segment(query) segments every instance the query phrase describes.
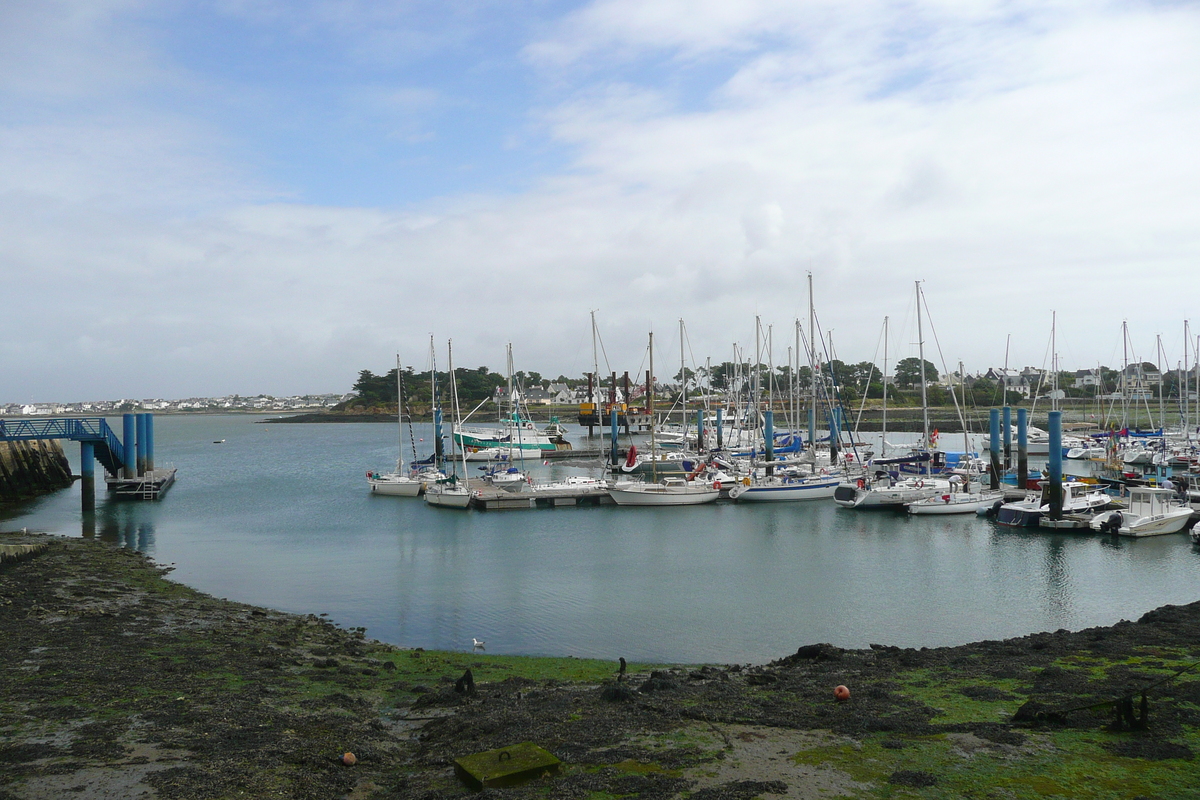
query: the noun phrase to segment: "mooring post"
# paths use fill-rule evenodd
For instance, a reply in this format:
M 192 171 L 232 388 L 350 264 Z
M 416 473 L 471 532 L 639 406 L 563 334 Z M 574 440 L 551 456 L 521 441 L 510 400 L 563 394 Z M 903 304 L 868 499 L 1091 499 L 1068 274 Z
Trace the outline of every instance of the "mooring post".
M 618 413 L 616 405 L 614 403 L 610 408 L 610 458 L 613 465 L 619 464 L 618 437 Z
M 95 473 L 94 446 L 91 441 L 80 441 L 80 454 L 81 462 L 80 466 L 82 509 L 86 520 L 89 511 L 94 510 L 95 502 Z M 94 532 L 94 520 L 93 522 L 93 534 Z
M 705 441 L 703 425 L 703 409 L 697 409 L 697 453 L 703 454 L 705 449 Z
M 716 444 L 717 450 L 721 450 L 723 447 L 723 409 L 718 406 L 716 414 Z
M 137 477 L 136 445 L 136 427 L 135 416 L 132 412 L 122 414 L 123 430 L 123 469 L 125 479 L 131 479 Z
M 772 463 L 774 459 L 773 444 L 774 431 L 773 430 L 773 411 L 769 409 L 764 412 L 764 454 L 766 462 L 766 475 L 771 477 L 774 473 L 774 468 Z
M 139 477 L 144 476 L 146 472 L 146 417 L 145 413 L 135 413 L 136 445 L 136 461 L 137 473 Z
M 1003 452 L 1004 457 L 1003 466 L 1006 472 L 1012 468 L 1012 440 L 1011 431 L 1012 429 L 1011 406 L 1005 405 L 1002 410 Z
M 154 426 L 153 428 L 154 415 L 149 412 L 145 414 L 145 426 L 146 440 L 145 453 L 146 471 L 151 474 L 154 470 Z
M 1048 413 L 1049 421 L 1049 439 L 1048 470 L 1049 474 L 1048 495 L 1051 519 L 1060 520 L 1062 516 L 1062 411 L 1052 411 Z
M 990 488 L 995 490 L 1000 488 L 1000 475 L 1001 471 L 1000 458 L 1000 411 L 994 408 L 989 411 L 989 445 L 991 480 Z
M 1021 407 L 1018 411 L 1017 418 L 1018 437 L 1017 458 L 1017 476 L 1021 489 L 1027 488 L 1028 483 L 1028 410 Z

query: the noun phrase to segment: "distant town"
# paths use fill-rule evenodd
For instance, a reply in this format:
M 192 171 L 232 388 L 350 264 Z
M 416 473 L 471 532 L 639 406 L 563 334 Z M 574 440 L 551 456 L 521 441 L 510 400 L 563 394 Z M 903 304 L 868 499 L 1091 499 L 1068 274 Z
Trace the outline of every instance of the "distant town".
M 152 399 L 127 399 L 58 403 L 0 404 L 0 416 L 100 415 L 115 414 L 133 411 L 204 413 L 209 412 L 290 412 L 328 409 L 354 397 L 352 392 L 281 397 L 265 395 L 244 396 L 235 394 L 222 397 L 196 397 L 176 400 Z

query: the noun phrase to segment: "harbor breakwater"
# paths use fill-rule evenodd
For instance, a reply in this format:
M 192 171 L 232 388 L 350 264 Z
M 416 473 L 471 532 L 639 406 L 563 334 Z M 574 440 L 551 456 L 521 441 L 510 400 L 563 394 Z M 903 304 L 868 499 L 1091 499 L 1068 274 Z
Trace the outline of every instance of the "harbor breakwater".
M 60 444 L 54 440 L 30 440 L 32 441 L 0 442 L 0 502 L 10 502 L 25 499 L 70 486 L 73 480 L 69 464 Z

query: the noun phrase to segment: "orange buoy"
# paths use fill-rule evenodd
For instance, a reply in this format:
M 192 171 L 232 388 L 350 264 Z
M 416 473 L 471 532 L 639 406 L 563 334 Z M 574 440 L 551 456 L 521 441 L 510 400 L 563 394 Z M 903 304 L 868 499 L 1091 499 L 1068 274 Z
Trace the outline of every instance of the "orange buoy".
M 356 764 L 357 760 L 356 756 L 351 752 L 347 752 L 342 755 L 341 760 L 343 764 L 348 766 L 352 766 Z
M 844 685 L 838 685 L 834 690 L 835 699 L 839 701 L 844 701 L 850 699 L 850 690 Z

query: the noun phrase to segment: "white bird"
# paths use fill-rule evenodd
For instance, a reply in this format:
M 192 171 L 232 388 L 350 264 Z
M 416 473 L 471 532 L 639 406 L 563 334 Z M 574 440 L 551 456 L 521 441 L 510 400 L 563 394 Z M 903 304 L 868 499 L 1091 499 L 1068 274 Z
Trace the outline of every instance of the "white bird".
M 474 648 L 478 648 L 480 649 L 484 648 L 486 642 L 473 637 L 472 639 Z

